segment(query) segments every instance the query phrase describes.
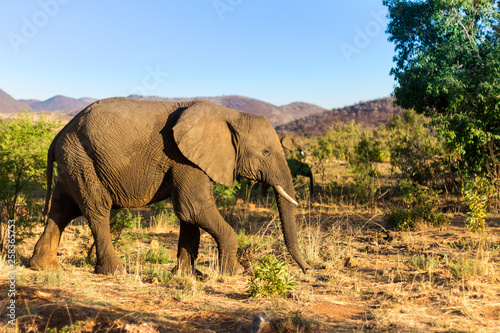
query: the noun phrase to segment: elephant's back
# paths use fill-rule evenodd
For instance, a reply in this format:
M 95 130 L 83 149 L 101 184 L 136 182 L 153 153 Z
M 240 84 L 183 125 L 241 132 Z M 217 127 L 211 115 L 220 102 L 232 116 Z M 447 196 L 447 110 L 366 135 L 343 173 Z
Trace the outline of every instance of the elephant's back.
M 90 105 L 76 116 L 64 129 L 58 143 L 58 157 L 67 165 L 83 165 L 85 159 L 91 163 L 99 180 L 110 193 L 115 204 L 123 206 L 140 206 L 152 196 L 162 180 L 162 170 L 168 162 L 164 152 L 164 133 L 171 114 L 175 112 L 176 106 L 168 103 L 138 101 L 126 98 L 112 98 L 98 101 Z

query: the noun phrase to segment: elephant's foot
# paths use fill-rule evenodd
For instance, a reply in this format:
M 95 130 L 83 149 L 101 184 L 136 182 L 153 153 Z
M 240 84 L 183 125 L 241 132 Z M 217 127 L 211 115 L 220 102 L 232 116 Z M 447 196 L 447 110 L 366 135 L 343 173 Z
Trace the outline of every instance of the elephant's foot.
M 119 275 L 127 273 L 124 267 L 120 261 L 116 258 L 114 259 L 103 260 L 97 263 L 95 267 L 95 274 L 112 275 Z
M 229 275 L 240 275 L 244 272 L 244 268 L 241 264 L 240 265 L 236 259 L 232 260 L 224 260 L 220 268 L 222 274 Z
M 192 275 L 199 279 L 204 279 L 208 276 L 207 275 L 202 273 L 202 272 L 195 268 L 184 265 L 180 266 L 182 265 L 177 264 L 170 272 L 174 275 L 178 275 L 187 276 Z
M 60 263 L 57 258 L 58 257 L 40 256 L 33 256 L 29 261 L 29 266 L 31 269 L 38 270 L 54 270 L 63 269 L 62 265 Z

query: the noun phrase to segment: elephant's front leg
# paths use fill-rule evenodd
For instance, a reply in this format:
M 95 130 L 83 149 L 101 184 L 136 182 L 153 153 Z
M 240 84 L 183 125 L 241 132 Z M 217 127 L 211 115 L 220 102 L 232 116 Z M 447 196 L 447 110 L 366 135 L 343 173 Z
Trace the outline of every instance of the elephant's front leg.
M 181 221 L 181 234 L 179 240 L 178 261 L 179 259 L 178 267 L 182 267 L 187 264 L 194 269 L 194 259 L 196 259 L 199 243 L 199 233 L 197 234 L 192 227 L 182 223 L 192 224 L 206 231 L 213 237 L 217 244 L 219 252 L 219 267 L 221 272 L 225 274 L 234 275 L 241 274 L 244 270 L 242 266 L 238 263 L 236 257 L 238 246 L 235 232 L 229 224 L 225 221 L 217 210 L 213 196 L 213 190 L 212 183 L 208 177 L 199 169 L 192 169 L 187 174 L 183 173 L 177 177 L 175 172 L 173 173 L 174 179 L 174 188 L 172 196 L 175 212 Z

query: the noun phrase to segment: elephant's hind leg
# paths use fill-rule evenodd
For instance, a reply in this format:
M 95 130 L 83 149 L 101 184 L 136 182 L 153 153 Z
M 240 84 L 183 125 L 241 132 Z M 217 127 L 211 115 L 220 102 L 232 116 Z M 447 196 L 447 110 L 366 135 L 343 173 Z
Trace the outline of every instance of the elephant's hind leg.
M 110 224 L 109 220 L 110 218 L 111 203 L 108 207 L 103 207 L 98 211 L 89 211 L 85 214 L 88 220 L 89 224 L 96 246 L 96 254 L 97 260 L 95 268 L 95 273 L 100 274 L 117 274 L 125 273 L 125 269 L 123 265 L 120 261 L 111 241 Z
M 111 241 L 110 224 L 110 213 L 113 202 L 110 194 L 102 184 L 96 173 L 93 161 L 88 158 L 81 158 L 86 155 L 81 151 L 76 157 L 72 156 L 68 160 L 67 164 L 72 166 L 73 170 L 71 174 L 64 178 L 66 188 L 72 189 L 72 195 L 79 206 L 83 215 L 87 220 L 92 233 L 96 248 L 96 259 L 95 273 L 102 274 L 106 274 L 125 273 L 124 267 L 120 261 Z
M 62 267 L 57 258 L 57 251 L 60 241 L 61 235 L 67 225 L 75 218 L 82 215 L 78 206 L 69 195 L 65 193 L 60 183 L 56 182 L 52 198 L 50 212 L 49 210 L 47 224 L 42 235 L 35 246 L 33 254 L 29 262 L 29 266 L 34 269 L 58 269 Z

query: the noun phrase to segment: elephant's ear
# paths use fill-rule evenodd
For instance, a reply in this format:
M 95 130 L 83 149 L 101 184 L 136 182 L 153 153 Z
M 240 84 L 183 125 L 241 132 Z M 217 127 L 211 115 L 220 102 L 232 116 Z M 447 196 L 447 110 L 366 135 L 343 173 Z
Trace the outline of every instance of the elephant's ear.
M 295 145 L 291 136 L 286 134 L 281 138 L 281 141 L 282 147 L 290 151 L 296 150 L 295 149 Z
M 183 111 L 176 124 L 173 128 L 174 138 L 178 147 L 183 155 L 207 174 L 215 182 L 228 186 L 234 186 L 236 162 L 236 150 L 231 126 L 229 122 L 229 117 L 238 111 L 206 102 L 197 102 Z

